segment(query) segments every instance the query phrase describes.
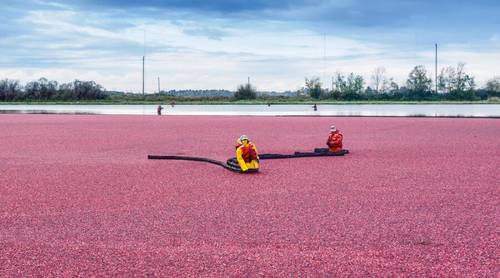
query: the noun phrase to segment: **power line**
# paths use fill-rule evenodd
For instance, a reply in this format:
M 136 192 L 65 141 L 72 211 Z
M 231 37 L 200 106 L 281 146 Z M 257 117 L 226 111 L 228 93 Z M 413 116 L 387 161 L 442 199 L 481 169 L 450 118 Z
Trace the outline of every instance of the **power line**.
M 326 33 L 324 33 L 323 40 L 323 73 L 322 80 L 323 78 L 324 82 L 326 82 L 325 78 L 326 70 Z M 326 88 L 326 83 L 325 86 Z
M 143 49 L 142 66 L 142 93 L 144 99 L 145 93 L 145 61 L 146 47 L 145 43 L 146 39 L 146 30 L 144 30 L 143 45 Z

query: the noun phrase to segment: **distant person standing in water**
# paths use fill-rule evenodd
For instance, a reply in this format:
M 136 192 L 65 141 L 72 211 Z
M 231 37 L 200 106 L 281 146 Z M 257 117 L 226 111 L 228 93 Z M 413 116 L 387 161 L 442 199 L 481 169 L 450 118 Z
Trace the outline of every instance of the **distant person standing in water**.
M 315 103 L 313 106 L 313 110 L 316 111 L 317 111 L 317 106 Z
M 162 110 L 164 109 L 163 106 L 159 105 L 158 104 L 157 111 L 157 115 L 161 116 L 162 114 Z

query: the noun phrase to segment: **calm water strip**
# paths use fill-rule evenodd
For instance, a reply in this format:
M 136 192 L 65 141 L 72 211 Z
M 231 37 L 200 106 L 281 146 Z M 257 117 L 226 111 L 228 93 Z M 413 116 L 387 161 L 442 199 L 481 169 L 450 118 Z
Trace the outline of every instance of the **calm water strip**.
M 164 105 L 163 115 L 243 115 L 266 116 L 416 116 L 439 117 L 500 117 L 500 104 L 420 104 L 416 105 L 408 104 L 380 104 L 354 105 L 318 105 L 316 112 L 311 105 L 195 105 Z M 0 113 L 17 114 L 96 114 L 119 115 L 155 115 L 157 105 L 0 105 Z

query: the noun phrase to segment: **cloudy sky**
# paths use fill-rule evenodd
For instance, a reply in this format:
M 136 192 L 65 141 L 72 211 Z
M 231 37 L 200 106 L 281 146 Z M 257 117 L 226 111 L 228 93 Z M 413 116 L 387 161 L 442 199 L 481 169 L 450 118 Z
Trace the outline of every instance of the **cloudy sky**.
M 466 70 L 475 76 L 478 84 L 483 85 L 489 79 L 500 74 L 500 2 L 496 0 L 329 0 L 211 0 L 65 0 L 0 0 L 0 78 L 18 79 L 23 83 L 43 77 L 62 82 L 67 82 L 75 79 L 95 81 L 109 90 L 140 92 L 142 87 L 142 55 L 146 56 L 146 92 L 157 91 L 157 78 L 160 77 L 162 89 L 234 89 L 249 78 L 259 90 L 294 90 L 303 86 L 305 77 L 320 77 L 328 88 L 331 84 L 331 77 L 335 72 L 363 74 L 370 86 L 370 76 L 376 67 L 385 67 L 388 76 L 402 83 L 414 65 L 424 65 L 432 76 L 434 71 L 434 42 L 439 44 L 439 67 L 466 62 Z

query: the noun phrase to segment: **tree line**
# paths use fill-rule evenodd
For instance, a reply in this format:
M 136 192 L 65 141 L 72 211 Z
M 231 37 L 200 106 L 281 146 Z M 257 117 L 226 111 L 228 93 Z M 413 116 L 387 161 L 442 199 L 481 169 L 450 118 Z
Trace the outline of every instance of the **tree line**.
M 354 73 L 346 74 L 336 73 L 332 79 L 332 89 L 323 88 L 319 78 L 306 78 L 304 87 L 296 92 L 295 96 L 308 96 L 314 99 L 328 99 L 346 101 L 356 100 L 407 101 L 456 100 L 458 101 L 485 100 L 489 98 L 500 98 L 500 77 L 495 77 L 489 80 L 483 88 L 477 88 L 474 77 L 465 71 L 465 63 L 459 63 L 456 67 L 450 66 L 442 69 L 437 79 L 437 83 L 430 78 L 424 66 L 415 66 L 408 75 L 406 82 L 401 86 L 386 74 L 385 68 L 381 67 L 375 69 L 372 73 L 368 87 L 362 76 Z M 11 101 L 71 101 L 94 100 L 126 100 L 130 95 L 120 92 L 106 92 L 102 86 L 92 81 L 84 81 L 76 80 L 72 82 L 60 84 L 55 81 L 51 81 L 45 78 L 41 78 L 22 86 L 19 81 L 7 79 L 0 80 L 0 101 L 6 102 Z M 217 97 L 240 100 L 262 98 L 267 98 L 265 92 L 258 93 L 255 87 L 250 84 L 245 84 L 238 87 L 234 94 L 228 91 L 225 95 L 218 94 Z M 202 90 L 204 95 L 190 95 L 190 97 L 210 98 L 214 96 L 206 94 L 211 90 Z M 134 100 L 140 100 L 142 96 L 134 94 Z M 173 96 L 183 100 L 184 94 Z M 165 95 L 163 91 L 160 97 Z
M 437 85 L 428 75 L 427 71 L 423 65 L 415 66 L 408 75 L 405 85 L 399 86 L 393 79 L 386 76 L 385 69 L 380 67 L 375 69 L 371 77 L 371 86 L 365 87 L 365 81 L 362 76 L 352 73 L 345 75 L 338 73 L 332 78 L 332 90 L 323 89 L 319 78 L 306 78 L 304 91 L 312 98 L 317 99 L 350 100 L 400 100 L 404 101 L 461 100 L 485 100 L 492 97 L 500 98 L 500 77 L 495 77 L 489 80 L 484 88 L 477 89 L 475 81 L 473 76 L 464 71 L 465 63 L 459 63 L 456 67 L 450 66 L 442 69 L 437 79 Z
M 7 79 L 0 80 L 0 101 L 59 101 L 101 100 L 109 98 L 109 94 L 104 91 L 102 86 L 92 81 L 84 81 L 76 80 L 72 82 L 60 84 L 56 81 L 52 81 L 45 78 L 41 78 L 37 80 L 29 82 L 24 86 L 21 85 L 19 81 Z

